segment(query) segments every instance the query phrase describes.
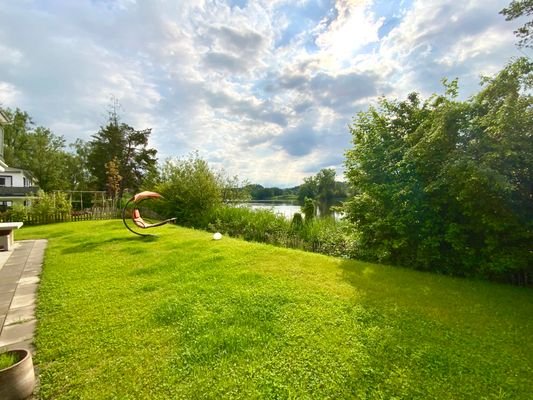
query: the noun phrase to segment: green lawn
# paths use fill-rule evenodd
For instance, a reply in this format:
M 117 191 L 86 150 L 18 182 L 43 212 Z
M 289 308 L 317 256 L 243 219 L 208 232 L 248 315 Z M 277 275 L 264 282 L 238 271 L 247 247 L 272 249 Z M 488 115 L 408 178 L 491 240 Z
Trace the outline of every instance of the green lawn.
M 414 271 L 340 259 L 226 238 L 213 242 L 209 233 L 169 226 L 157 229 L 159 237 L 146 239 L 132 236 L 119 221 L 83 222 L 24 228 L 17 232 L 17 239 L 49 238 L 39 295 L 36 363 L 40 372 L 40 394 L 43 399 L 216 399 L 228 398 L 359 399 L 530 399 L 533 392 L 533 292 L 528 289 L 451 278 Z

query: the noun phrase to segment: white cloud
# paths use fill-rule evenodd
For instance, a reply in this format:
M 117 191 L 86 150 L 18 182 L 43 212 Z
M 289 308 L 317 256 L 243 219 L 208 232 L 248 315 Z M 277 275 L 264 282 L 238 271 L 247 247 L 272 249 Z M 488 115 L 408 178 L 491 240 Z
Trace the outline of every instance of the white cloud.
M 335 5 L 337 16 L 331 21 L 327 17 L 320 26 L 325 29 L 317 36 L 316 43 L 321 50 L 324 66 L 333 69 L 338 69 L 350 61 L 357 52 L 367 44 L 378 42 L 378 30 L 383 25 L 384 18 L 377 18 L 369 11 L 373 1 L 355 0 L 338 0 Z
M 381 95 L 403 96 L 414 89 L 428 95 L 439 88 L 441 78 L 460 76 L 460 86 L 472 91 L 477 88 L 478 74 L 496 71 L 518 52 L 514 49 L 513 25 L 497 13 L 508 0 L 484 1 L 419 0 L 400 2 L 397 8 L 384 1 L 363 0 L 311 1 L 267 0 L 247 1 L 244 6 L 235 6 L 223 1 L 79 1 L 57 0 L 45 2 L 27 0 L 23 2 L 5 2 L 0 10 L 0 103 L 5 106 L 21 108 L 29 112 L 37 123 L 50 127 L 71 142 L 77 137 L 88 139 L 105 121 L 105 111 L 111 96 L 116 96 L 123 106 L 123 120 L 139 129 L 152 127 L 151 144 L 157 147 L 160 158 L 184 155 L 196 149 L 216 166 L 223 166 L 228 172 L 261 184 L 296 185 L 306 176 L 333 165 L 340 171 L 344 152 L 350 141 L 347 127 L 353 115 Z

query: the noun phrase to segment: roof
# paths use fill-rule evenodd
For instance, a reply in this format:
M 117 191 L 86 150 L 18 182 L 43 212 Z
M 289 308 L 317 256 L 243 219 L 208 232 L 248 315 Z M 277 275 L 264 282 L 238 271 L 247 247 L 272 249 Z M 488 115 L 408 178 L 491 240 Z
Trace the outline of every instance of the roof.
M 6 167 L 4 172 L 7 173 L 21 173 L 33 179 L 34 179 L 33 175 L 30 171 L 18 168 L 8 167 Z

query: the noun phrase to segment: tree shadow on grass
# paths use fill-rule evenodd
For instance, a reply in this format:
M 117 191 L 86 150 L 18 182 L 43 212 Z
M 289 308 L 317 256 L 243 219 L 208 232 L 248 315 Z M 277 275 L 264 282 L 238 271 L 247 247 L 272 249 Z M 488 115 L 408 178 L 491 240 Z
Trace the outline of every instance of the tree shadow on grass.
M 82 253 L 96 249 L 97 249 L 106 245 L 116 243 L 121 243 L 125 244 L 130 243 L 145 243 L 156 242 L 159 238 L 156 236 L 146 236 L 140 237 L 129 237 L 111 238 L 106 240 L 100 241 L 84 242 L 71 247 L 66 248 L 61 252 L 64 254 L 69 254 Z
M 380 301 L 389 300 L 395 302 L 403 298 L 417 302 L 434 295 L 434 291 L 442 292 L 441 284 L 451 289 L 449 283 L 457 282 L 458 279 L 412 270 L 406 268 L 375 264 L 353 260 L 345 260 L 340 265 L 343 279 L 359 291 L 367 294 L 367 300 L 372 301 L 373 298 Z

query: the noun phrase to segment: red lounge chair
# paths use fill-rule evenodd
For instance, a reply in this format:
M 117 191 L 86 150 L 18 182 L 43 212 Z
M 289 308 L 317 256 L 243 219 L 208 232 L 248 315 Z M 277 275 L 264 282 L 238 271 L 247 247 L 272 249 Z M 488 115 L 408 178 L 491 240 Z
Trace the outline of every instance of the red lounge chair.
M 125 226 L 129 230 L 135 234 L 142 236 L 151 236 L 150 234 L 146 234 L 138 232 L 134 230 L 127 224 L 126 219 L 126 211 L 130 202 L 136 206 L 142 201 L 148 199 L 158 199 L 163 197 L 155 192 L 145 191 L 137 194 L 127 201 L 122 211 L 122 218 Z M 161 226 L 171 222 L 175 221 L 175 218 L 171 218 L 166 220 L 155 223 L 147 223 L 142 217 L 138 208 L 136 207 L 131 211 L 131 217 L 133 222 L 138 228 L 145 229 Z

